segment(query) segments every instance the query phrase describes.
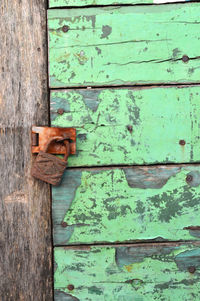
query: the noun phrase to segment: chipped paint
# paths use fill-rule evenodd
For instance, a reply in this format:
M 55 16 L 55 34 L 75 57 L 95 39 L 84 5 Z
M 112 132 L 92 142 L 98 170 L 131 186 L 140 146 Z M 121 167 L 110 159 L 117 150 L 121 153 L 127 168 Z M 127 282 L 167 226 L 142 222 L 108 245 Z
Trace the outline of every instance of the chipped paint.
M 111 33 L 112 31 L 112 27 L 111 27 L 107 25 L 103 25 L 102 28 L 102 32 L 101 39 L 108 38 L 108 37 Z
M 67 300 L 96 301 L 130 301 L 135 300 L 139 301 L 166 300 L 178 300 L 180 301 L 199 300 L 200 285 L 199 281 L 200 271 L 200 250 L 199 245 L 186 244 L 149 244 L 133 246 L 94 246 L 88 251 L 82 250 L 78 246 L 72 249 L 64 248 L 55 248 L 55 262 L 58 266 L 54 276 L 55 282 L 55 290 L 63 293 L 68 294 L 67 285 L 73 284 L 75 288 L 70 294 L 74 298 L 68 299 L 63 299 L 55 298 L 55 301 Z M 187 269 L 192 266 L 195 271 L 192 275 Z M 127 270 L 127 259 L 132 268 Z M 78 262 L 81 270 L 76 268 Z M 119 255 L 120 257 L 120 267 L 119 264 Z
M 125 85 L 133 85 L 164 83 L 200 83 L 199 52 L 200 44 L 199 33 L 200 29 L 199 14 L 199 3 L 192 3 L 184 4 L 181 3 L 173 5 L 150 5 L 103 7 L 49 10 L 48 15 L 49 37 L 49 67 L 50 87 L 54 88 L 98 86 Z M 61 31 L 62 26 L 66 24 L 71 28 L 67 33 Z M 72 55 L 63 60 L 66 51 Z M 186 63 L 181 59 L 184 57 L 190 58 Z M 79 55 L 83 50 L 85 54 L 81 59 Z M 191 45 L 191 34 L 192 36 L 192 48 Z M 72 71 L 75 75 L 71 77 Z
M 200 288 L 199 282 L 200 270 L 200 225 L 199 221 L 200 203 L 200 165 L 163 165 L 140 167 L 104 167 L 108 165 L 141 165 L 175 163 L 199 163 L 200 140 L 199 135 L 200 121 L 199 86 L 183 87 L 172 87 L 129 89 L 55 90 L 51 92 L 51 121 L 53 126 L 67 127 L 72 126 L 77 128 L 77 156 L 69 158 L 69 166 L 85 167 L 77 169 L 69 169 L 65 172 L 62 185 L 53 189 L 54 269 L 54 301 L 132 301 L 199 300 Z M 54 88 L 152 84 L 161 83 L 200 83 L 199 55 L 198 50 L 200 46 L 198 14 L 199 4 L 184 4 L 153 6 L 95 7 L 96 8 L 48 10 L 49 30 L 50 86 Z M 121 4 L 158 4 L 176 2 L 173 0 L 126 0 L 122 3 L 110 0 L 50 0 L 50 7 Z M 69 30 L 63 33 L 62 26 L 69 26 Z M 58 114 L 60 108 L 64 111 L 63 115 Z M 175 244 L 169 241 L 183 241 Z M 96 166 L 89 169 L 85 166 Z M 191 48 L 191 32 L 193 39 Z
M 64 175 L 62 186 L 53 188 L 53 211 L 54 233 L 54 245 L 86 244 L 88 243 L 136 241 L 141 240 L 153 240 L 157 241 L 172 240 L 199 240 L 200 234 L 199 228 L 193 228 L 200 225 L 199 221 L 200 205 L 199 201 L 200 197 L 200 184 L 193 186 L 189 183 L 187 183 L 186 178 L 188 174 L 195 174 L 200 176 L 200 166 L 184 165 L 186 166 L 168 166 L 121 168 L 114 168 L 71 170 L 67 170 Z M 61 227 L 63 221 L 67 223 L 67 227 Z
M 130 165 L 134 164 L 141 165 L 146 164 L 199 162 L 199 157 L 200 141 L 199 136 L 200 120 L 195 116 L 200 116 L 200 108 L 199 103 L 200 87 L 196 86 L 189 87 L 176 87 L 133 89 L 95 89 L 55 91 L 51 92 L 51 125 L 59 127 L 75 127 L 77 130 L 77 155 L 69 158 L 69 166 L 93 166 L 125 164 Z M 62 116 L 57 113 L 59 108 L 63 108 L 65 112 Z M 187 143 L 183 146 L 179 144 L 179 140 L 185 140 Z M 194 174 L 194 181 L 190 185 L 195 185 L 196 178 Z M 130 133 L 129 129 L 130 125 L 132 129 Z

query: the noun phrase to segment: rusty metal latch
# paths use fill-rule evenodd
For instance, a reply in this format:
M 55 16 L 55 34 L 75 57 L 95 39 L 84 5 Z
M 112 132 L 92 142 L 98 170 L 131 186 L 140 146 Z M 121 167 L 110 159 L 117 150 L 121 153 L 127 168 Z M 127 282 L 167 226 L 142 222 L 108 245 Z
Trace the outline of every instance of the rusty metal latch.
M 67 165 L 68 158 L 70 154 L 75 154 L 76 150 L 76 130 L 73 128 L 60 128 L 42 127 L 38 127 L 34 126 L 32 129 L 32 153 L 38 153 L 38 154 L 34 163 L 31 170 L 31 175 L 36 178 L 53 185 L 58 185 L 61 181 L 62 176 Z M 52 154 L 64 154 L 64 159 L 58 158 Z

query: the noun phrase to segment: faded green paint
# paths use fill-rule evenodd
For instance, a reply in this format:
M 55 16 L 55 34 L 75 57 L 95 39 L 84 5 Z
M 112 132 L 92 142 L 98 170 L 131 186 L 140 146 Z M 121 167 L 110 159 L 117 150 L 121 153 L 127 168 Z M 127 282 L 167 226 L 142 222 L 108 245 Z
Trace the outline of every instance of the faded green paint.
M 55 301 L 158 301 L 175 300 L 180 301 L 199 300 L 200 292 L 200 240 L 200 165 L 180 165 L 137 167 L 101 167 L 115 165 L 132 165 L 178 163 L 200 163 L 200 125 L 199 86 L 113 89 L 82 89 L 79 87 L 178 83 L 200 83 L 200 40 L 199 3 L 187 4 L 105 7 L 48 10 L 49 36 L 49 67 L 50 87 L 55 88 L 78 87 L 78 90 L 55 90 L 51 92 L 51 122 L 53 126 L 77 128 L 77 155 L 69 157 L 69 167 L 85 167 L 83 168 L 69 169 L 65 172 L 61 186 L 53 188 L 53 216 L 54 246 L 69 246 L 54 248 L 55 269 L 54 280 L 55 287 L 54 293 Z M 50 0 L 50 7 L 122 4 L 147 4 L 176 1 L 148 0 L 127 0 L 123 1 L 101 0 Z M 69 31 L 63 32 L 63 25 L 69 26 Z M 57 114 L 58 109 L 64 109 L 64 115 Z M 181 60 L 184 55 L 190 58 L 188 62 Z M 165 241 L 179 241 L 183 243 L 163 243 Z M 68 247 L 80 244 L 86 246 Z M 97 244 L 107 244 L 103 246 L 93 246 Z M 189 273 L 191 266 L 195 272 Z M 96 166 L 91 169 L 85 166 Z
M 51 92 L 51 122 L 53 126 L 66 127 L 75 127 L 77 130 L 77 155 L 69 157 L 69 166 L 89 166 L 122 165 L 142 164 L 199 162 L 200 158 L 200 107 L 199 103 L 200 91 L 200 87 L 194 86 L 192 87 L 183 87 L 135 89 L 107 89 L 75 90 L 55 91 Z M 66 111 L 62 116 L 57 113 L 58 108 L 62 108 Z M 178 144 L 180 140 L 185 140 L 186 144 L 182 145 Z
M 188 4 L 177 4 L 115 7 L 102 7 L 78 9 L 59 9 L 49 10 L 48 15 L 49 37 L 49 66 L 50 86 L 55 88 L 62 87 L 84 86 L 121 85 L 159 83 L 200 83 L 200 60 L 199 56 L 200 42 L 199 36 L 200 28 L 199 16 L 200 4 L 196 3 L 190 3 Z M 68 32 L 62 32 L 62 26 L 67 25 L 71 28 Z M 183 55 L 187 55 L 191 59 L 185 63 L 182 60 Z
M 52 7 L 72 6 L 81 6 L 94 5 L 92 6 L 99 5 L 110 5 L 137 4 L 153 4 L 175 2 L 185 2 L 189 0 L 123 0 L 119 1 L 113 0 L 49 0 L 49 6 Z
M 148 244 L 135 246 L 102 246 L 87 248 L 55 248 L 55 301 L 104 301 L 153 301 L 170 301 L 174 300 L 181 301 L 199 301 L 200 291 L 200 284 L 199 280 L 200 272 L 200 250 L 199 245 L 186 244 L 182 245 L 178 244 Z M 195 274 L 190 274 L 187 269 L 191 266 L 195 266 L 196 270 Z M 74 285 L 74 290 L 70 291 L 67 285 Z
M 89 244 L 105 242 L 109 243 L 142 240 L 153 240 L 157 241 L 170 240 L 174 241 L 181 240 L 200 240 L 200 234 L 200 165 L 193 165 L 177 166 L 138 167 L 103 169 L 86 169 L 76 170 L 68 169 L 65 173 L 61 187 L 53 187 L 53 213 L 54 235 L 54 245 Z M 188 175 L 192 176 L 192 182 L 185 181 Z M 62 226 L 63 221 L 67 223 L 67 227 Z

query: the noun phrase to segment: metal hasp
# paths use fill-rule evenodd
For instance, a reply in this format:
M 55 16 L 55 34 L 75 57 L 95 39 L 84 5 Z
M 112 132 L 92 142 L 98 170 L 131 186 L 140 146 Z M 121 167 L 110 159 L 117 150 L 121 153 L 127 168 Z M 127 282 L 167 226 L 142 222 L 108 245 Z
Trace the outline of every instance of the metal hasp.
M 39 152 L 33 165 L 31 171 L 31 175 L 36 178 L 53 185 L 59 185 L 61 181 L 62 177 L 67 165 L 68 158 L 70 154 L 74 154 L 76 150 L 76 130 L 72 128 L 60 128 L 38 127 L 33 127 L 32 132 L 32 153 L 36 153 Z M 59 158 L 52 154 L 65 154 L 64 159 Z
M 59 136 L 63 137 L 63 139 L 68 140 L 70 144 L 70 154 L 73 154 L 72 155 L 76 153 L 76 129 L 72 128 L 65 128 L 49 127 L 45 127 L 33 126 L 32 129 L 32 153 L 39 153 L 40 151 L 44 151 L 45 148 L 50 139 L 54 137 Z M 48 153 L 55 154 L 65 154 L 66 151 L 63 143 L 59 143 L 55 142 L 49 146 Z

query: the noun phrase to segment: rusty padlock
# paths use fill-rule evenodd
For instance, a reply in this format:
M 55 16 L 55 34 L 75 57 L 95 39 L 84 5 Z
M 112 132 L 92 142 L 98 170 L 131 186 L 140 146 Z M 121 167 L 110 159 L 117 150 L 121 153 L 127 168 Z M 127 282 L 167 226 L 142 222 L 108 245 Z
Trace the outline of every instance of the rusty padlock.
M 62 176 L 67 166 L 67 160 L 70 153 L 70 144 L 68 140 L 64 140 L 63 137 L 59 136 L 55 136 L 49 140 L 45 148 L 44 147 L 44 151 L 40 151 L 36 158 L 31 171 L 31 175 L 36 178 L 53 185 L 58 185 L 61 181 Z M 47 153 L 50 144 L 55 141 L 61 141 L 65 144 L 66 150 L 66 152 L 63 160 L 51 154 Z

